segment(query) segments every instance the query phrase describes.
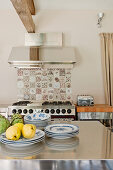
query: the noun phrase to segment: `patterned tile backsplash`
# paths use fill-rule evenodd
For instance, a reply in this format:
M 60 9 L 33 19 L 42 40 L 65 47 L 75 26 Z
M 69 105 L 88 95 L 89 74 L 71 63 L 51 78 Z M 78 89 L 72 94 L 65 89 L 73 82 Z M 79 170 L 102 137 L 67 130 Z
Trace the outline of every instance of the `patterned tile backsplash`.
M 40 68 L 21 68 L 17 70 L 18 77 L 17 81 L 18 95 L 18 100 L 31 100 L 46 101 L 44 100 L 53 101 L 61 101 L 72 100 L 71 80 L 71 69 L 61 68 L 44 68 L 38 67 Z

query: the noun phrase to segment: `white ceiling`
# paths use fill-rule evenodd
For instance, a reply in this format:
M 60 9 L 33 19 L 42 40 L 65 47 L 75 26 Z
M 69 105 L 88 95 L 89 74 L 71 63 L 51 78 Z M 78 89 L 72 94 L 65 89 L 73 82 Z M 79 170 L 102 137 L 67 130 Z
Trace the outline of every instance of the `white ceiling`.
M 113 9 L 113 0 L 34 0 L 35 2 L 36 9 L 73 9 L 82 10 L 86 9 L 90 10 L 95 9 L 99 10 L 104 9 Z M 0 9 L 12 9 L 13 7 L 10 1 L 11 0 L 0 0 Z

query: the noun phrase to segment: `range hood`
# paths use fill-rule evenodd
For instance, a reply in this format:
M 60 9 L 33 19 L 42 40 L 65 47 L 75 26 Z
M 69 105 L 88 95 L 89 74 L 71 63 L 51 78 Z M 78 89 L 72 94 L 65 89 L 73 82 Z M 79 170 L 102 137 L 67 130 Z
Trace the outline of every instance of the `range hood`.
M 51 64 L 72 64 L 76 63 L 75 54 L 75 49 L 71 47 L 64 47 L 66 48 L 58 47 L 13 47 L 11 51 L 11 53 L 9 58 L 8 63 L 14 66 L 15 67 L 36 67 L 40 65 Z

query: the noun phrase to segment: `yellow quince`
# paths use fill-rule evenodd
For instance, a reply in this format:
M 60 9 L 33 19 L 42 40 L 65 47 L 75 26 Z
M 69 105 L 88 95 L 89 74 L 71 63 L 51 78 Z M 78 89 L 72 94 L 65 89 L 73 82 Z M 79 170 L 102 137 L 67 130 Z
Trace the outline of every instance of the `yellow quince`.
M 36 126 L 31 124 L 26 124 L 23 126 L 22 133 L 23 137 L 26 138 L 33 138 L 35 136 L 36 130 Z
M 13 141 L 19 140 L 20 136 L 21 136 L 21 132 L 19 128 L 15 126 L 10 126 L 6 131 L 6 138 L 9 140 L 15 140 Z
M 20 129 L 21 133 L 24 125 L 23 123 L 17 123 L 13 125 L 17 127 Z

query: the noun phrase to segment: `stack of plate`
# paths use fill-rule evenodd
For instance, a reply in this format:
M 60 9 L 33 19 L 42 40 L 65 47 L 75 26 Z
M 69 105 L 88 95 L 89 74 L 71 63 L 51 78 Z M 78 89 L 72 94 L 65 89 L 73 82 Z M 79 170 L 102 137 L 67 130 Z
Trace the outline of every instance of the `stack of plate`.
M 27 124 L 33 124 L 37 127 L 43 127 L 47 126 L 50 120 L 50 115 L 45 113 L 36 113 L 32 114 L 27 114 L 24 118 L 24 122 Z
M 46 145 L 51 149 L 56 150 L 67 150 L 74 149 L 78 146 L 79 142 L 79 138 L 77 137 L 66 139 L 61 140 L 50 138 L 47 137 L 45 141 Z
M 38 130 L 37 128 L 36 133 L 34 137 L 30 139 L 26 139 L 22 137 L 17 141 L 8 140 L 6 137 L 6 136 L 4 132 L 0 137 L 0 142 L 2 142 L 4 144 L 15 147 L 23 147 L 32 145 L 41 141 L 45 139 L 45 134 L 42 130 Z
M 48 137 L 50 137 L 58 139 L 65 139 L 69 138 L 74 137 L 79 133 L 79 127 L 71 124 L 52 124 L 54 125 L 49 125 L 45 128 L 45 132 Z

